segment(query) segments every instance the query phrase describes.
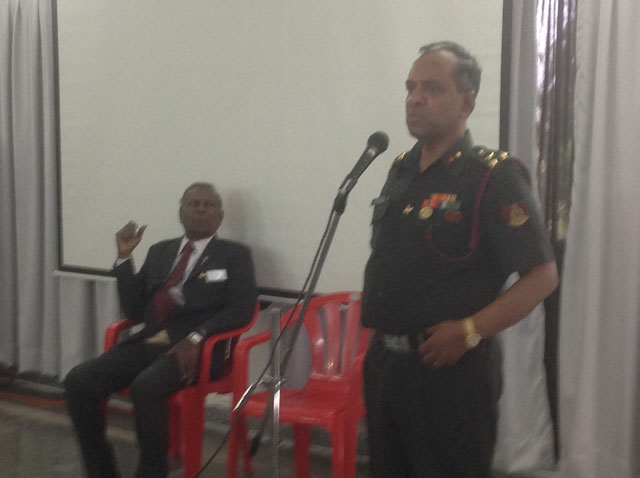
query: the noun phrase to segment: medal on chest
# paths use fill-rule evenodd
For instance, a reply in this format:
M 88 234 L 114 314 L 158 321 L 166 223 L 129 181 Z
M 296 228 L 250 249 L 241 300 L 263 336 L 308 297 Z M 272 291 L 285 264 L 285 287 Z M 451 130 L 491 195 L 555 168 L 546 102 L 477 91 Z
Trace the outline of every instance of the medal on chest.
M 418 213 L 418 219 L 425 220 L 431 218 L 435 210 L 441 210 L 445 211 L 443 215 L 444 219 L 450 222 L 458 222 L 462 216 L 460 212 L 461 201 L 457 200 L 457 194 L 449 193 L 432 193 L 430 196 L 423 200 Z M 402 213 L 407 214 L 413 210 L 413 206 L 408 204 Z

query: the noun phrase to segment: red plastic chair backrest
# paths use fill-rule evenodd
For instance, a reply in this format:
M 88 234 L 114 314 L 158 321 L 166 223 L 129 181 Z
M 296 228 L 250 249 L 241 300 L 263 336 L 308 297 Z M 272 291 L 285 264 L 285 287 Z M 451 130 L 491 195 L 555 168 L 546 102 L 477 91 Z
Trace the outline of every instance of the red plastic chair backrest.
M 311 355 L 310 374 L 310 380 L 331 380 L 348 379 L 352 371 L 354 360 L 357 354 L 363 351 L 367 347 L 366 332 L 360 327 L 361 294 L 357 292 L 340 292 L 312 298 L 305 314 L 304 325 L 309 339 Z

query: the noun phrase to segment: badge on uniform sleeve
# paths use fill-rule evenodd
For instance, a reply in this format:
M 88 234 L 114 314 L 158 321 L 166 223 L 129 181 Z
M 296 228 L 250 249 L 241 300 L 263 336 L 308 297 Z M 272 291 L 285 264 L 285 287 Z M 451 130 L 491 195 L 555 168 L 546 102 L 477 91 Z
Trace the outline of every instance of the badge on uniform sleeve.
M 527 204 L 525 200 L 521 200 L 521 201 L 508 205 L 502 207 L 501 209 L 503 221 L 508 223 L 509 227 L 519 227 L 526 223 L 530 217 Z

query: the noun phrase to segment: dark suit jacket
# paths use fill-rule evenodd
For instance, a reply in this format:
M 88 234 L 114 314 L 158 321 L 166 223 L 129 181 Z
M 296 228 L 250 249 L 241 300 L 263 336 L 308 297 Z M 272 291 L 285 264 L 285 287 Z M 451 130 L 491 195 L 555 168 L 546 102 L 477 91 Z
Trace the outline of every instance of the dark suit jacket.
M 157 323 L 152 300 L 154 294 L 164 283 L 177 256 L 181 238 L 162 241 L 150 247 L 145 262 L 138 273 L 134 275 L 131 260 L 125 262 L 114 268 L 122 311 L 128 318 L 137 322 L 145 322 L 145 327 L 133 337 L 148 337 L 165 327 L 173 345 L 195 330 L 200 330 L 209 335 L 238 328 L 248 323 L 253 314 L 257 298 L 257 291 L 252 260 L 250 250 L 242 244 L 214 237 L 208 244 L 183 286 L 185 305 L 170 315 L 161 325 Z M 221 270 L 226 271 L 226 279 L 221 278 Z

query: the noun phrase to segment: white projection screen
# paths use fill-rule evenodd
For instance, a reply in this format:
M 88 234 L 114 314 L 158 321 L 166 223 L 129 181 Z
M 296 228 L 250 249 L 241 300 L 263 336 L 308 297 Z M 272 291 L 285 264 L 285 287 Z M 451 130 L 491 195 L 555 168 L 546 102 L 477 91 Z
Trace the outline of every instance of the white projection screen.
M 130 219 L 149 226 L 134 256 L 139 268 L 151 243 L 183 233 L 178 218 L 179 199 L 186 186 L 198 180 L 214 183 L 224 199 L 225 219 L 219 235 L 241 241 L 252 247 L 259 284 L 264 290 L 285 293 L 301 289 L 329 214 L 339 185 L 363 151 L 367 138 L 378 129 L 390 135 L 390 148 L 370 166 L 351 193 L 317 287 L 318 292 L 361 288 L 363 270 L 369 251 L 371 200 L 378 195 L 394 156 L 414 145 L 404 125 L 404 81 L 421 45 L 444 39 L 456 41 L 470 49 L 483 65 L 482 88 L 469 126 L 477 143 L 498 147 L 499 131 L 502 24 L 502 2 L 494 0 L 321 1 L 125 0 L 57 0 L 60 137 L 61 270 L 98 273 L 109 271 L 115 258 L 115 232 Z

